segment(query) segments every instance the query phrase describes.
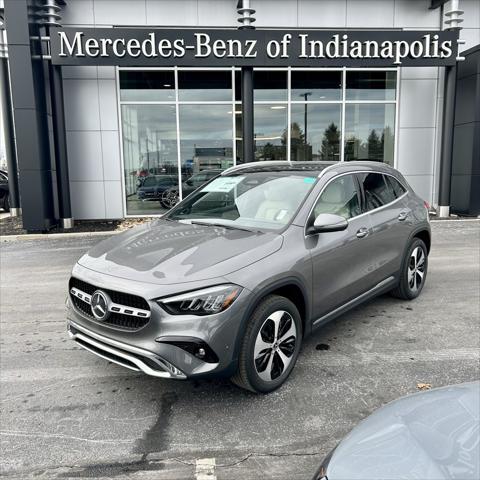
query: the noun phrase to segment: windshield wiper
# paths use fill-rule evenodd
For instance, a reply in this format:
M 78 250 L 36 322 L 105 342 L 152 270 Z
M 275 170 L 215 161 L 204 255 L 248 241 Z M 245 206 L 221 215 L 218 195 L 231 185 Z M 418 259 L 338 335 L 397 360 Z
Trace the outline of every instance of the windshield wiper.
M 253 233 L 261 233 L 257 230 L 253 230 L 228 224 L 217 223 L 213 222 L 203 222 L 195 220 L 190 220 L 190 223 L 193 224 L 207 226 L 215 226 L 224 228 L 232 230 L 239 230 L 248 232 Z

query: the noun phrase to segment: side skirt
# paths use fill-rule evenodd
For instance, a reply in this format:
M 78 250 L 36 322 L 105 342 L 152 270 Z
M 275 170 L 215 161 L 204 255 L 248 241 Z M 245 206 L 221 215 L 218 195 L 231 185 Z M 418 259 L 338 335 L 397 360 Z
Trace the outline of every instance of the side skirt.
M 393 288 L 397 281 L 394 276 L 390 276 L 376 285 L 376 286 L 337 308 L 312 322 L 312 331 L 329 322 L 339 316 L 369 299 L 386 292 Z

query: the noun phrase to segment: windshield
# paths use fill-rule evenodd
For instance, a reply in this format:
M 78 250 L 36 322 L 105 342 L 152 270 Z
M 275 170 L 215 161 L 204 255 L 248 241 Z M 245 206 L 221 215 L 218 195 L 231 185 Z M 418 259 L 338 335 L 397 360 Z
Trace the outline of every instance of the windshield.
M 166 218 L 171 220 L 184 221 L 198 221 L 225 225 L 258 229 L 268 229 L 279 230 L 289 223 L 302 202 L 311 189 L 316 180 L 316 176 L 310 172 L 283 171 L 279 172 L 248 172 L 218 177 L 187 198 L 170 211 Z

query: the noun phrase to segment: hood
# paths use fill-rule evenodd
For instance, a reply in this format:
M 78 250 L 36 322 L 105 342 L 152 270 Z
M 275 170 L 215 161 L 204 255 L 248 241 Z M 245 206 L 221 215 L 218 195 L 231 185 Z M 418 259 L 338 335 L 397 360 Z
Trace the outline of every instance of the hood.
M 480 407 L 480 381 L 430 391 L 406 397 L 393 402 L 375 412 L 355 428 L 335 449 L 326 468 L 328 480 L 348 479 L 353 480 L 394 480 L 403 479 L 407 480 L 480 479 L 479 421 Z
M 163 284 L 190 282 L 220 277 L 258 261 L 278 250 L 282 246 L 283 236 L 273 233 L 250 232 L 214 226 L 192 225 L 173 221 L 157 220 L 111 237 L 95 246 L 78 261 L 79 264 L 94 271 L 136 281 Z

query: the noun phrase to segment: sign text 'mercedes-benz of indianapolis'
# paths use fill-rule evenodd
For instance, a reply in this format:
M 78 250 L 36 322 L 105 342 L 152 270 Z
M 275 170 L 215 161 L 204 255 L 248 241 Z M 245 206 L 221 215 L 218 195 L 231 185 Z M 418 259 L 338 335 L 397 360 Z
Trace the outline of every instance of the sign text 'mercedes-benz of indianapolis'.
M 65 29 L 51 29 L 51 45 L 52 63 L 62 65 L 184 66 L 304 66 L 308 67 L 323 66 L 436 66 L 454 65 L 458 56 L 458 31 L 402 31 L 398 30 L 382 31 L 351 30 L 337 31 L 315 30 L 223 30 L 133 29 Z

